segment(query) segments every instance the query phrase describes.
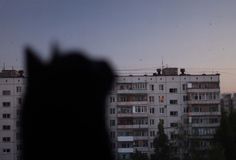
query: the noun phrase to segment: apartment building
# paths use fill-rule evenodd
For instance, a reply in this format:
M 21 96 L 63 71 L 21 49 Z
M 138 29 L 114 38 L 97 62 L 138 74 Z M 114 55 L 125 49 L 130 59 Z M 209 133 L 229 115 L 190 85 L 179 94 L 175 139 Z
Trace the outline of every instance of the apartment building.
M 223 93 L 221 96 L 221 108 L 227 113 L 229 113 L 236 110 L 236 93 L 230 94 L 232 93 Z
M 0 159 L 3 160 L 19 160 L 21 159 L 20 155 L 21 145 L 19 139 L 20 137 L 18 129 L 19 125 L 19 121 L 18 119 L 20 111 L 20 107 L 19 107 L 22 102 L 22 96 L 24 89 L 24 80 L 23 71 L 9 70 L 2 70 L 0 73 Z
M 152 75 L 121 75 L 117 76 L 112 90 L 108 98 L 108 123 L 114 152 L 119 159 L 128 159 L 137 150 L 149 156 L 154 152 L 153 141 L 157 133 L 158 129 L 157 127 L 159 122 L 163 122 L 165 131 L 169 138 L 173 143 L 177 143 L 176 135 L 179 134 L 180 126 L 184 127 L 184 131 L 188 134 L 189 139 L 194 140 L 196 139 L 201 141 L 199 141 L 201 148 L 208 147 L 210 142 L 214 135 L 217 127 L 220 125 L 220 118 L 221 114 L 220 107 L 220 74 L 205 74 L 197 75 L 185 74 L 185 70 L 181 69 L 179 75 L 178 68 L 165 68 L 163 69 L 157 69 L 157 72 Z

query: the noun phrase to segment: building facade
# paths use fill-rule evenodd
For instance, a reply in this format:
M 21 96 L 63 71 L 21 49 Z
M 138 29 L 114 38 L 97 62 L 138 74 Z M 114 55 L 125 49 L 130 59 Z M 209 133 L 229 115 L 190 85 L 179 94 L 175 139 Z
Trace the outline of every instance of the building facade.
M 221 107 L 224 111 L 225 112 L 229 114 L 231 112 L 236 110 L 236 93 L 230 94 L 232 93 L 223 93 L 221 96 Z
M 20 153 L 21 149 L 21 145 L 19 139 L 20 138 L 19 131 L 18 126 L 19 128 L 19 123 L 20 105 L 22 102 L 22 95 L 24 91 L 24 78 L 23 73 L 22 71 L 10 70 L 2 70 L 2 72 L 0 72 L 0 159 L 3 160 L 20 160 L 21 158 Z
M 180 75 L 177 68 L 165 68 L 163 69 L 158 69 L 157 72 L 152 75 L 123 75 L 117 76 L 112 90 L 108 98 L 108 123 L 110 130 L 110 135 L 114 152 L 119 159 L 128 159 L 137 150 L 149 156 L 154 152 L 153 142 L 158 130 L 158 123 L 163 122 L 165 131 L 172 143 L 178 145 L 176 138 L 181 126 L 188 135 L 190 140 L 198 139 L 202 148 L 208 147 L 211 139 L 212 139 L 217 127 L 219 126 L 221 113 L 220 108 L 220 74 L 211 74 L 193 75 L 185 74 L 185 70 L 181 69 Z M 181 152 L 179 149 L 177 152 Z

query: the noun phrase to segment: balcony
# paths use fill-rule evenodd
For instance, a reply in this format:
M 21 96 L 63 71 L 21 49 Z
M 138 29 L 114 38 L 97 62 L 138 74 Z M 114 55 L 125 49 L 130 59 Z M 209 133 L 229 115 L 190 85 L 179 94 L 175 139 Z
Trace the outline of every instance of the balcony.
M 119 113 L 118 112 L 117 117 L 148 117 L 148 113 Z
M 205 93 L 210 92 L 208 93 L 213 92 L 218 92 L 221 90 L 218 88 L 211 89 L 201 88 L 197 88 L 199 89 L 193 88 L 188 88 L 187 91 L 189 93 L 199 93 L 204 92 Z
M 193 124 L 192 122 L 191 127 L 219 127 L 220 125 L 220 123 L 210 123 L 212 124 L 208 123 L 204 123 L 206 124 L 202 123 L 195 123 Z
M 220 116 L 221 114 L 221 112 L 190 112 L 189 111 L 188 116 L 208 116 L 215 115 L 218 116 L 216 115 Z
M 148 140 L 148 136 L 134 136 L 134 138 L 133 136 L 134 140 Z
M 118 153 L 134 153 L 134 148 L 118 148 Z
M 119 102 L 118 100 L 117 105 L 126 106 L 140 105 L 147 105 L 148 103 L 148 101 L 133 101 Z
M 120 94 L 132 94 L 143 93 L 147 93 L 147 90 L 145 89 L 125 89 L 123 90 L 117 90 L 117 93 Z
M 144 152 L 148 152 L 149 150 L 149 148 L 147 147 L 135 147 L 135 151 L 137 149 L 139 151 Z
M 189 100 L 188 99 L 187 104 L 219 104 L 220 102 L 220 100 L 218 99 L 216 100 Z
M 132 136 L 118 136 L 117 138 L 118 142 L 121 142 L 126 141 L 126 142 L 130 141 L 134 141 L 134 137 Z
M 148 128 L 148 124 L 136 124 L 132 125 L 117 125 L 117 128 L 120 129 L 135 129 L 144 128 Z

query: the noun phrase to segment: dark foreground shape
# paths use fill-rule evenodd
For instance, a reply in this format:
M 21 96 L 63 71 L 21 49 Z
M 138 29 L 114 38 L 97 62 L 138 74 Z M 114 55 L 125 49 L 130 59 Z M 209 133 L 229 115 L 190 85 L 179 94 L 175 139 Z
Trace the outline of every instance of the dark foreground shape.
M 27 73 L 28 75 L 26 93 L 23 107 L 21 120 L 22 124 L 21 128 L 23 149 L 22 155 L 24 160 L 57 160 L 61 159 L 66 160 L 77 160 L 81 159 L 96 160 L 113 160 L 108 133 L 106 126 L 105 111 L 105 100 L 109 90 L 113 81 L 113 73 L 109 65 L 105 62 L 92 60 L 84 56 L 84 52 L 74 51 L 63 53 L 56 53 L 50 62 L 46 63 L 42 62 L 36 57 L 34 51 L 27 47 L 26 52 Z

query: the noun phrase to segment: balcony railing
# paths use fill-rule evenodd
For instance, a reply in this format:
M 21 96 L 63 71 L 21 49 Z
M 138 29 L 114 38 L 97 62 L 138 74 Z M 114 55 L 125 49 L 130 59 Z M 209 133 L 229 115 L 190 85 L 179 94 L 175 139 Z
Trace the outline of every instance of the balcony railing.
M 118 148 L 118 153 L 133 153 L 134 152 L 134 148 Z

